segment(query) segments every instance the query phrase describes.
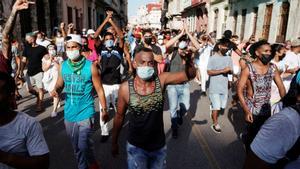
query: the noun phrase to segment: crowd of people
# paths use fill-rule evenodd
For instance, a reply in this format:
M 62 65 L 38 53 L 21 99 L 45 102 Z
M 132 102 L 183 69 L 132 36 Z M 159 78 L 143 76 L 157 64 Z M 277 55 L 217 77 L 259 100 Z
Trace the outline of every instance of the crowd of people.
M 190 105 L 198 102 L 190 99 L 190 84 L 195 83 L 203 97 L 209 97 L 210 103 L 211 132 L 222 133 L 222 126 L 217 119 L 228 107 L 228 101 L 231 97 L 233 105 L 239 104 L 243 112 L 247 126 L 240 139 L 244 142 L 247 156 L 244 166 L 245 169 L 285 168 L 290 169 L 300 168 L 300 104 L 300 37 L 287 42 L 271 44 L 265 40 L 251 36 L 248 40 L 240 42 L 239 37 L 227 29 L 221 39 L 216 39 L 216 32 L 189 33 L 188 25 L 184 22 L 181 30 L 164 29 L 156 30 L 130 27 L 120 28 L 113 18 L 113 12 L 109 7 L 106 11 L 107 16 L 103 22 L 96 30 L 90 29 L 76 30 L 73 24 L 61 23 L 53 33 L 53 37 L 47 36 L 43 31 L 30 32 L 26 34 L 24 43 L 13 38 L 14 25 L 18 12 L 35 3 L 25 0 L 16 0 L 2 33 L 0 55 L 0 169 L 18 168 L 43 169 L 49 167 L 49 151 L 41 126 L 37 120 L 24 113 L 16 111 L 17 101 L 23 98 L 18 91 L 25 85 L 28 92 L 36 97 L 36 112 L 40 113 L 45 110 L 43 103 L 44 94 L 48 92 L 53 99 L 53 107 L 50 117 L 56 117 L 63 97 L 65 130 L 71 142 L 79 169 L 97 169 L 101 168 L 95 157 L 92 137 L 95 132 L 95 116 L 96 112 L 94 104 L 96 95 L 99 101 L 101 136 L 101 142 L 106 142 L 112 134 L 112 155 L 117 156 L 119 152 L 118 138 L 126 115 L 128 116 L 127 159 L 128 169 L 161 169 L 166 168 L 167 149 L 164 128 L 163 112 L 165 95 L 168 99 L 172 134 L 173 139 L 180 137 L 180 126 L 183 122 L 183 118 L 189 111 Z M 111 134 L 108 125 L 109 119 L 113 119 L 113 128 Z M 109 117 L 108 111 L 114 111 L 114 117 Z

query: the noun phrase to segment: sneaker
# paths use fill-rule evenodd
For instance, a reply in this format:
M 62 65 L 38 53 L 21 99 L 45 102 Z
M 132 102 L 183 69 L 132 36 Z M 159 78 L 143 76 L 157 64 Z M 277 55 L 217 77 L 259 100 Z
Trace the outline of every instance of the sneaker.
M 53 118 L 57 116 L 57 112 L 51 112 L 51 117 Z
M 109 135 L 102 135 L 101 138 L 100 142 L 103 143 L 107 142 L 108 138 L 109 140 Z
M 211 125 L 212 130 L 216 133 L 221 133 L 221 128 L 219 124 L 213 125 L 215 124 Z
M 178 129 L 172 129 L 172 137 L 173 139 L 177 139 L 178 137 Z

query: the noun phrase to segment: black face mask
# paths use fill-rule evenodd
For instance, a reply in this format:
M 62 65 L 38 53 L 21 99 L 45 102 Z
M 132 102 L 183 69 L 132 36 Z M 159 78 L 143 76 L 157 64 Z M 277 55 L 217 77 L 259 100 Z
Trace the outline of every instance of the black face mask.
M 147 45 L 150 45 L 152 41 L 152 38 L 145 38 L 144 41 Z
M 141 42 L 141 39 L 136 39 L 136 42 L 139 43 Z
M 286 55 L 287 54 L 282 54 L 284 55 L 280 56 L 280 60 L 282 60 Z
M 222 49 L 221 47 L 220 52 L 224 57 L 227 53 L 228 51 L 228 49 Z
M 267 65 L 272 59 L 271 55 L 262 55 L 262 58 L 261 56 L 260 60 L 264 65 Z

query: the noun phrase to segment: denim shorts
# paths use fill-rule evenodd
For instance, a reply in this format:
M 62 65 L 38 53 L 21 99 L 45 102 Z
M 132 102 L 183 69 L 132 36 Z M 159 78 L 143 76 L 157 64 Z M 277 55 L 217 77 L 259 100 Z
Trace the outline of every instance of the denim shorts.
M 166 169 L 166 161 L 167 149 L 165 145 L 163 148 L 153 151 L 150 152 L 143 149 L 135 146 L 129 143 L 127 143 L 127 155 L 128 169 Z
M 210 93 L 209 96 L 211 102 L 212 110 L 216 110 L 225 109 L 227 105 L 228 95 L 226 94 L 218 94 Z

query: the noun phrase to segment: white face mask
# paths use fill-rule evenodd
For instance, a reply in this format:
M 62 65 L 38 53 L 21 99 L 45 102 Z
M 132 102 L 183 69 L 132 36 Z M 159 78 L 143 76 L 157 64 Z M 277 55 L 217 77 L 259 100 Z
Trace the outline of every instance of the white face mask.
M 161 45 L 163 45 L 163 41 L 164 42 L 161 38 L 159 41 L 158 39 L 158 44 Z
M 49 50 L 48 52 L 50 56 L 56 56 L 56 50 Z
M 67 57 L 71 60 L 76 60 L 80 57 L 80 53 L 79 50 L 74 50 L 70 51 L 66 51 Z

